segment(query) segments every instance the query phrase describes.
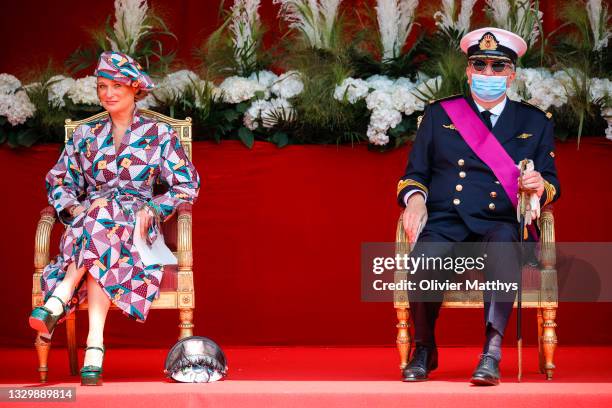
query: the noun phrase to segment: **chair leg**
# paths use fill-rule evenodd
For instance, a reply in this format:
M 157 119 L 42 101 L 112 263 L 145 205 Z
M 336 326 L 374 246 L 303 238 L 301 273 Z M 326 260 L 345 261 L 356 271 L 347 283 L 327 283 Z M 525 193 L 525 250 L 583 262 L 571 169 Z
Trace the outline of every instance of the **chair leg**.
M 193 319 L 193 308 L 180 308 L 179 311 L 179 317 L 180 321 L 178 326 L 179 328 L 179 340 L 188 337 L 193 336 L 193 326 L 194 328 Z
M 403 307 L 397 307 L 396 311 L 398 322 L 396 326 L 397 328 L 397 335 L 396 342 L 400 357 L 400 369 L 403 370 L 407 366 L 410 353 L 411 344 L 410 329 L 410 312 L 409 308 Z
M 552 380 L 553 372 L 556 367 L 553 362 L 554 353 L 557 344 L 556 325 L 555 321 L 556 315 L 556 307 L 545 307 L 543 311 L 543 335 L 542 340 L 544 352 L 545 368 L 547 380 Z
M 37 334 L 34 344 L 37 352 L 39 363 L 38 371 L 39 373 L 41 383 L 47 383 L 48 365 L 48 356 L 51 345 L 51 340 L 40 336 L 40 334 Z
M 545 372 L 545 363 L 543 347 L 542 339 L 543 331 L 543 321 L 542 308 L 538 307 L 537 310 L 537 323 L 538 337 L 537 335 L 538 343 L 538 360 L 539 372 L 544 375 Z
M 69 362 L 70 372 L 72 376 L 76 376 L 78 373 L 78 361 L 76 341 L 76 311 L 69 315 L 66 319 L 67 343 Z

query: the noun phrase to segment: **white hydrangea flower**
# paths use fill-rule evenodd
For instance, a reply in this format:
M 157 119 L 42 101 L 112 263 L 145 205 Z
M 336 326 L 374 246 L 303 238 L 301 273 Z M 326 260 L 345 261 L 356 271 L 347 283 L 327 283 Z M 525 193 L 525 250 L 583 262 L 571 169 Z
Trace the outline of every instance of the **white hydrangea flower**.
M 604 107 L 601 112 L 602 116 L 607 122 L 607 127 L 605 131 L 606 138 L 610 140 L 612 140 L 612 107 Z
M 382 75 L 373 75 L 366 79 L 369 87 L 376 90 L 387 91 L 391 89 L 395 82 L 386 76 Z
M 88 76 L 86 77 L 77 79 L 74 85 L 68 92 L 68 97 L 76 104 L 99 105 L 99 100 L 97 94 L 97 80 L 95 76 Z
M 254 130 L 259 127 L 259 120 L 261 116 L 261 111 L 268 108 L 271 102 L 261 99 L 257 100 L 253 101 L 251 105 L 247 110 L 244 115 L 243 121 L 245 126 L 250 130 Z
M 374 128 L 368 127 L 367 134 L 367 136 L 370 142 L 371 143 L 375 145 L 386 145 L 389 141 L 389 136 L 385 133 L 387 132 L 382 132 Z
M 346 99 L 349 103 L 353 104 L 367 96 L 369 92 L 369 87 L 366 81 L 362 80 L 363 79 L 346 78 L 340 85 L 336 86 L 334 93 L 334 98 L 339 101 L 343 102 Z
M 594 102 L 600 101 L 608 96 L 612 96 L 612 81 L 606 78 L 601 79 L 599 78 L 592 78 L 591 81 L 589 91 L 590 100 Z
M 412 89 L 404 86 L 396 86 L 391 95 L 393 106 L 395 110 L 402 112 L 406 115 L 410 115 L 416 111 L 422 104 L 411 90 Z
M 285 99 L 289 99 L 299 94 L 303 91 L 304 87 L 303 83 L 301 79 L 301 74 L 297 71 L 289 71 L 282 74 L 273 84 L 270 89 L 272 93 L 281 98 Z
M 252 74 L 247 78 L 250 80 L 255 81 L 267 88 L 271 87 L 275 81 L 277 81 L 279 77 L 274 73 L 270 71 L 266 70 L 262 70 Z
M 199 79 L 197 75 L 192 71 L 184 69 L 169 74 L 159 82 L 157 86 L 154 88 L 153 93 L 156 98 L 163 103 L 172 104 L 182 97 L 189 87 L 194 85 Z
M 264 100 L 258 100 L 254 101 L 244 115 L 243 122 L 246 127 L 252 130 L 257 129 L 260 123 L 264 128 L 271 128 L 277 125 L 279 118 L 286 121 L 293 121 L 295 118 L 295 111 L 289 100 L 282 98 L 275 98 L 268 101 Z
M 416 84 L 413 82 L 408 78 L 404 77 L 399 77 L 401 78 L 396 79 L 394 83 L 394 87 L 402 87 L 410 89 L 416 88 Z
M 262 125 L 267 128 L 271 128 L 277 125 L 279 119 L 285 121 L 291 121 L 295 120 L 295 111 L 289 100 L 282 98 L 274 98 L 269 101 L 269 105 L 261 111 L 261 117 Z
M 370 119 L 370 123 L 368 127 L 367 134 L 368 138 L 372 144 L 381 145 L 388 143 L 389 139 L 386 133 L 388 129 L 396 127 L 401 121 L 402 117 L 401 113 L 393 109 L 373 109 Z
M 137 108 L 142 109 L 150 109 L 158 106 L 157 101 L 153 94 L 149 92 L 145 97 L 136 102 L 136 104 Z
M 32 104 L 27 94 L 24 90 L 9 94 L 0 94 L 0 116 L 5 116 L 10 124 L 13 126 L 19 125 L 25 123 L 28 118 L 32 117 L 36 111 L 34 104 Z
M 557 71 L 553 74 L 553 78 L 559 81 L 566 90 L 567 94 L 571 96 L 575 95 L 576 91 L 576 85 L 579 89 L 583 84 L 583 73 L 579 70 L 571 68 L 570 69 Z
M 232 76 L 227 78 L 220 84 L 219 88 L 223 95 L 223 102 L 235 104 L 254 98 L 257 91 L 258 92 L 265 92 L 267 91 L 266 87 L 255 81 L 242 77 L 236 76 Z
M 552 106 L 559 107 L 567 103 L 568 93 L 568 87 L 560 80 L 561 76 L 554 76 L 549 70 L 542 68 L 518 68 L 516 71 L 516 78 L 512 86 L 508 89 L 507 94 L 510 99 L 517 100 L 523 99 L 532 104 L 544 110 L 548 109 Z M 564 81 L 570 80 L 569 77 L 563 77 Z
M 388 92 L 381 90 L 375 90 L 366 97 L 366 101 L 368 109 L 372 111 L 376 109 L 393 109 L 393 101 L 391 96 Z
M 72 78 L 67 77 L 63 75 L 57 75 L 52 77 L 47 81 L 48 97 L 49 102 L 52 106 L 57 108 L 61 108 L 65 106 L 65 102 L 64 98 L 68 92 L 75 86 L 76 81 Z
M 12 94 L 16 92 L 21 86 L 21 82 L 14 76 L 10 74 L 6 73 L 2 73 L 0 76 L 0 94 L 5 95 Z
M 567 103 L 567 94 L 565 89 L 559 81 L 551 77 L 543 79 L 539 82 L 532 84 L 528 91 L 531 96 L 528 100 L 528 102 L 537 106 L 546 111 L 551 106 L 560 107 L 566 103 Z

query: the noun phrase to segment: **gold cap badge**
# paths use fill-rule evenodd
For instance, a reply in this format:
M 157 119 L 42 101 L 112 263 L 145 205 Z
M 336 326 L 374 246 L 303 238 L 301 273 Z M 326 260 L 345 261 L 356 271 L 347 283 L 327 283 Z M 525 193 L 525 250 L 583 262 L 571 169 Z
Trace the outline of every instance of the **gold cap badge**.
M 481 39 L 479 43 L 479 46 L 480 50 L 496 50 L 498 46 L 498 42 L 493 34 L 489 33 L 486 33 Z

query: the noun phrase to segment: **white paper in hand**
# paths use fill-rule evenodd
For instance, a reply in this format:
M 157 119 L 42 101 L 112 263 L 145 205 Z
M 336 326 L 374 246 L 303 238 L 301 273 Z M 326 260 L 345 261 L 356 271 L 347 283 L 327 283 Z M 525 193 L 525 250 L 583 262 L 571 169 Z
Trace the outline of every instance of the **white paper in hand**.
M 156 239 L 150 247 L 141 236 L 140 231 L 140 219 L 137 218 L 133 236 L 133 242 L 139 254 L 144 265 L 147 266 L 155 264 L 169 265 L 170 264 L 177 264 L 177 259 L 169 248 L 165 244 L 162 233 L 158 234 Z

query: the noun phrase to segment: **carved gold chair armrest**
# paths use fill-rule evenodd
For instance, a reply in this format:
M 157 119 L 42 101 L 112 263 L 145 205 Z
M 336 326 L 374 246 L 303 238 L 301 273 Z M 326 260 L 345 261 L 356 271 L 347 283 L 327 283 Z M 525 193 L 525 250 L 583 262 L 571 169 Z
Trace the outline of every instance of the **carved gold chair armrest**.
M 34 259 L 34 269 L 32 291 L 32 308 L 43 304 L 41 284 L 41 278 L 43 270 L 50 260 L 50 243 L 51 233 L 57 219 L 55 209 L 51 206 L 46 206 L 40 213 L 40 218 L 38 222 L 35 238 Z
M 179 338 L 185 338 L 193 335 L 193 308 L 195 307 L 194 294 L 193 271 L 192 229 L 192 204 L 188 203 L 183 203 L 178 206 L 177 211 L 178 218 L 177 221 L 177 248 L 178 270 L 177 292 L 178 296 L 178 306 L 180 310 L 180 320 L 179 327 L 180 331 Z
M 400 370 L 406 367 L 411 350 L 409 303 L 407 291 L 401 290 L 394 290 L 394 306 L 396 310 L 397 320 L 396 326 L 397 330 L 396 344 L 400 355 Z M 402 214 L 401 212 L 397 223 L 395 240 L 396 246 L 396 254 L 400 255 L 409 254 L 411 249 L 408 238 L 403 226 Z M 394 274 L 394 281 L 397 283 L 407 279 L 408 272 L 404 270 L 396 270 Z
M 540 302 L 544 304 L 552 303 L 556 306 L 558 299 L 558 287 L 556 267 L 556 255 L 555 234 L 553 210 L 552 206 L 547 206 L 542 211 L 539 221 L 540 233 L 541 233 L 540 242 L 540 246 L 541 280 L 541 295 Z

